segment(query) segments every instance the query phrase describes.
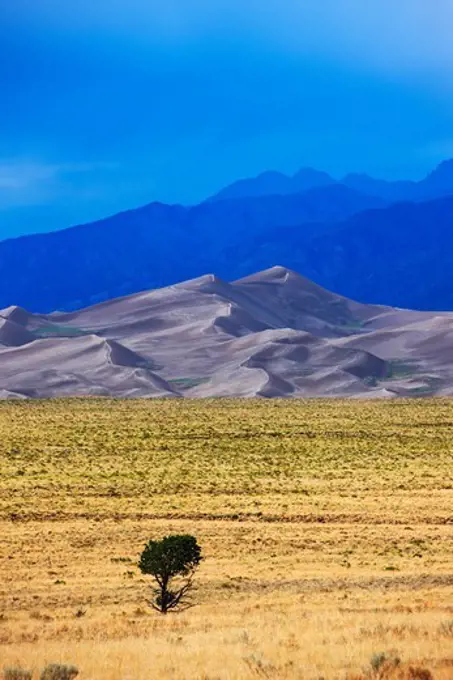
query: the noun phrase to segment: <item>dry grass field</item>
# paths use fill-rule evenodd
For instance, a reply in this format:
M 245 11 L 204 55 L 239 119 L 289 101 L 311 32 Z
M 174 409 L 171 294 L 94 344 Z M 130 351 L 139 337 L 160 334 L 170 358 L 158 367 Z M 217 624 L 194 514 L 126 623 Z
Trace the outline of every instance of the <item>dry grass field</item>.
M 20 665 L 37 673 L 47 662 L 75 663 L 83 680 L 151 680 L 155 679 L 244 680 L 255 678 L 324 679 L 372 677 L 453 679 L 453 400 L 374 401 L 300 400 L 132 401 L 83 399 L 0 404 L 0 524 L 0 668 Z M 194 533 L 206 556 L 197 574 L 196 607 L 184 613 L 161 617 L 147 606 L 149 584 L 135 566 L 146 540 L 176 532 Z M 372 675 L 379 653 L 401 658 L 400 665 L 384 664 Z

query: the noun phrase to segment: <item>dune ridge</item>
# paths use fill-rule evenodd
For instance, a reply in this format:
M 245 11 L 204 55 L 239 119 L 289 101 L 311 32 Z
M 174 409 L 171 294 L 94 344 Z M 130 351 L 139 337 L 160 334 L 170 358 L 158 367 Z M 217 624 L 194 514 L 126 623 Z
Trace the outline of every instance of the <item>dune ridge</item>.
M 0 398 L 17 398 L 98 395 L 121 397 L 289 397 L 340 396 L 369 398 L 453 394 L 453 312 L 421 312 L 359 303 L 326 290 L 285 267 L 277 266 L 231 283 L 209 274 L 181 283 L 112 300 L 70 313 L 33 314 L 13 305 L 0 311 Z

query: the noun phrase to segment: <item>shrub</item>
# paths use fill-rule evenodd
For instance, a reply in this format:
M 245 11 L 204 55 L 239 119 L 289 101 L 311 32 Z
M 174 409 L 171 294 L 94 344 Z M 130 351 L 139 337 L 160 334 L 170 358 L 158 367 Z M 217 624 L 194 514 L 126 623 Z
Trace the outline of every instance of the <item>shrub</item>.
M 450 636 L 453 637 L 453 619 L 447 621 L 445 621 L 441 623 L 439 627 L 439 631 L 442 635 L 450 637 Z
M 72 680 L 77 676 L 79 672 L 76 667 L 71 665 L 50 664 L 41 672 L 40 680 Z
M 418 667 L 414 667 L 410 666 L 408 670 L 408 678 L 411 680 L 433 680 L 433 676 L 431 672 L 427 669 Z
M 157 585 L 153 590 L 153 599 L 150 605 L 158 612 L 165 614 L 169 611 L 181 611 L 193 606 L 187 596 L 193 585 L 193 576 L 201 560 L 201 550 L 193 536 L 187 535 L 174 535 L 165 537 L 159 541 L 150 540 L 143 550 L 138 565 L 142 573 L 153 577 Z
M 381 678 L 393 677 L 394 670 L 399 667 L 401 662 L 397 656 L 390 654 L 382 653 L 378 653 L 373 655 L 370 661 L 370 665 L 373 673 L 376 677 Z
M 31 680 L 32 676 L 32 672 L 21 668 L 5 668 L 3 674 L 4 680 Z
M 387 660 L 387 655 L 384 653 L 376 653 L 371 657 L 370 661 L 370 665 L 373 671 L 373 672 L 377 673 L 381 667 Z

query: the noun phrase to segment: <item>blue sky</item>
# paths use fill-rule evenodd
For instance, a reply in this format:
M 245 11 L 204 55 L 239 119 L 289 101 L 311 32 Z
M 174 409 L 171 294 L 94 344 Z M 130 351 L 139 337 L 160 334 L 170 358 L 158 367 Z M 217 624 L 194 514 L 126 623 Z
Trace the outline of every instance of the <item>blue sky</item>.
M 0 238 L 65 227 L 156 200 L 195 203 L 235 179 L 272 168 L 290 173 L 303 166 L 313 166 L 338 176 L 354 169 L 381 176 L 419 178 L 438 162 L 453 155 L 453 48 L 450 33 L 453 22 L 452 0 L 222 0 L 5 0 L 0 5 Z

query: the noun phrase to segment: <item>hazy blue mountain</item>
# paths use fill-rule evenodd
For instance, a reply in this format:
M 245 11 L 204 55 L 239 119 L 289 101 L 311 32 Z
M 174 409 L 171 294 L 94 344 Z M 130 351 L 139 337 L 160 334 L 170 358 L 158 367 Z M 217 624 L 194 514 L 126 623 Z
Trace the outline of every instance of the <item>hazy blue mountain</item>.
M 453 194 L 453 160 L 448 160 L 443 162 L 423 179 L 417 182 L 409 180 L 391 181 L 375 178 L 363 173 L 352 173 L 345 176 L 340 183 L 360 192 L 381 198 L 387 202 L 412 201 L 422 201 Z M 288 176 L 279 172 L 272 171 L 264 172 L 256 177 L 240 180 L 224 188 L 209 200 L 213 201 L 236 198 L 279 194 L 284 195 L 306 191 L 312 188 L 322 187 L 337 183 L 337 180 L 326 173 L 310 168 L 303 168 L 293 176 Z
M 409 181 L 388 181 L 373 178 L 366 174 L 358 173 L 352 173 L 345 176 L 342 181 L 345 185 L 358 191 L 382 197 L 391 202 L 396 202 L 410 200 L 417 200 L 419 191 L 417 182 Z
M 382 201 L 359 193 L 341 185 L 333 185 L 299 194 L 247 198 L 206 203 L 190 208 L 155 203 L 96 222 L 61 231 L 18 238 L 0 242 L 0 308 L 16 303 L 33 311 L 46 312 L 56 309 L 73 309 L 111 298 L 145 289 L 160 287 L 198 276 L 207 271 L 232 267 L 225 253 L 246 237 L 256 237 L 277 225 L 295 226 L 303 232 L 305 223 L 333 223 L 362 210 L 382 205 Z
M 288 176 L 282 173 L 274 171 L 267 171 L 253 178 L 248 178 L 237 181 L 221 190 L 221 191 L 209 199 L 211 201 L 249 197 L 254 197 L 272 195 L 286 195 L 294 193 L 303 192 L 311 189 L 331 185 L 337 181 L 326 173 L 310 168 L 302 168 L 294 176 Z
M 343 178 L 342 183 L 358 191 L 372 195 L 378 196 L 390 202 L 407 201 L 424 201 L 449 195 L 453 195 L 453 160 L 448 160 L 441 163 L 421 181 L 388 181 L 373 178 L 365 174 L 350 174 Z
M 255 270 L 268 267 L 271 262 L 278 262 L 312 279 L 317 283 L 360 302 L 384 304 L 400 307 L 424 310 L 453 310 L 453 196 L 427 202 L 413 203 L 399 203 L 383 209 L 366 211 L 351 217 L 343 222 L 323 226 L 305 224 L 303 230 L 290 227 L 270 230 L 258 237 L 243 240 L 238 246 L 231 248 L 227 255 L 234 266 L 233 278 L 243 276 Z M 220 268 L 219 275 L 225 275 Z
M 245 197 L 206 202 L 194 207 L 171 206 L 155 203 L 96 222 L 49 234 L 39 234 L 0 242 L 0 308 L 16 303 L 39 313 L 56 309 L 69 310 L 137 291 L 165 286 L 213 271 L 229 281 L 280 263 L 341 294 L 365 302 L 434 310 L 453 309 L 453 287 L 451 282 L 453 234 L 453 195 L 429 201 L 432 196 L 448 194 L 453 184 L 453 161 L 445 161 L 421 182 L 378 183 L 373 179 L 356 176 L 355 185 L 367 190 L 362 192 L 337 182 L 296 193 Z M 403 192 L 412 193 L 413 202 L 389 203 L 402 200 Z M 380 193 L 380 198 L 372 197 L 368 192 Z M 305 181 L 303 171 L 298 179 Z
M 443 162 L 436 167 L 425 179 L 418 183 L 419 188 L 423 198 L 436 198 L 447 195 L 453 194 L 453 159 L 450 159 Z
M 369 211 L 352 217 L 326 239 L 315 237 L 305 252 L 304 273 L 324 285 L 330 285 L 341 293 L 356 299 L 385 304 L 391 300 L 392 306 L 430 310 L 453 310 L 453 195 L 428 202 L 415 204 L 407 203 L 397 204 L 383 210 Z

